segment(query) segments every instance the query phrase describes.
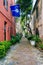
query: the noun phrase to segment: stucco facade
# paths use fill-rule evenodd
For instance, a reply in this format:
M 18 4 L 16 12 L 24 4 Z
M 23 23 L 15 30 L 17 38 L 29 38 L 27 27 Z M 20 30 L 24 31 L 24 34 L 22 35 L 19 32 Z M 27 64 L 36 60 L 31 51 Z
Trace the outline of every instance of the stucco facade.
M 7 0 L 8 2 L 8 11 L 6 8 L 3 3 L 4 1 L 5 0 L 0 0 L 0 41 L 8 40 L 12 39 L 11 38 L 12 33 L 14 36 L 16 33 L 16 26 L 15 28 L 16 24 L 15 26 L 15 21 L 14 17 L 12 17 L 10 9 L 11 4 L 12 5 L 14 5 L 14 0 Z
M 33 23 L 34 27 L 34 32 L 35 30 L 34 34 L 35 33 L 37 32 L 35 31 L 37 27 L 39 31 L 39 35 L 42 39 L 43 37 L 43 0 L 37 0 L 37 2 L 36 2 L 34 7 L 33 10 L 32 14 L 33 18 L 32 17 L 33 21 L 31 21 L 35 23 Z M 38 11 L 37 9 L 38 7 Z

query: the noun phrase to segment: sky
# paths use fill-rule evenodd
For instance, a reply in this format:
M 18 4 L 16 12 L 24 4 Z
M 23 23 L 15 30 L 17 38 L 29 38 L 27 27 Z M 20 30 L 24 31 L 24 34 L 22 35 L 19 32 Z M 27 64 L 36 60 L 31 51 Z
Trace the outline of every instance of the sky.
M 34 7 L 36 0 L 33 0 L 33 7 Z
M 14 1 L 16 2 L 17 0 Z

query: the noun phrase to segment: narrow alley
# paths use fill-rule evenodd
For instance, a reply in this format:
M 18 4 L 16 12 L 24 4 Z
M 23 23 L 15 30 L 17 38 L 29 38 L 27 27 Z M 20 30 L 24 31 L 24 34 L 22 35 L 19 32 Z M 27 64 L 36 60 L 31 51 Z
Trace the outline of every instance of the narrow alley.
M 18 44 L 14 46 L 15 45 L 11 46 L 11 48 L 8 52 L 8 53 L 5 58 L 1 59 L 0 61 L 0 65 L 43 65 L 43 53 L 39 51 L 39 50 L 34 47 L 31 46 L 29 42 L 26 38 L 22 38 L 22 39 L 19 44 Z
M 43 65 L 43 0 L 0 0 L 0 65 Z

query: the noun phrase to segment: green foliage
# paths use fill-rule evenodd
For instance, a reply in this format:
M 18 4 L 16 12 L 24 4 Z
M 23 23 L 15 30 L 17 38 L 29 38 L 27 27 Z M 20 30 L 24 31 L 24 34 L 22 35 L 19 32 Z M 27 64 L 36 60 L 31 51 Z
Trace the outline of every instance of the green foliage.
M 40 47 L 43 51 L 43 44 L 40 43 L 39 45 L 39 49 Z
M 18 36 L 19 40 L 22 38 L 22 33 L 16 33 L 16 36 Z
M 19 43 L 22 36 L 21 34 L 17 33 L 16 32 L 16 36 L 12 35 L 11 38 L 11 42 L 12 44 L 16 44 L 18 41 Z
M 10 41 L 2 41 L 4 42 L 0 42 L 0 58 L 4 57 L 6 53 L 10 47 L 12 45 Z
M 20 40 L 22 36 L 22 34 L 17 33 L 16 36 L 11 35 L 13 36 L 11 36 L 11 41 L 4 41 L 0 42 L 0 58 L 4 57 L 6 54 L 6 53 L 12 44 L 14 44 L 20 41 Z
M 25 32 L 25 36 L 27 39 L 28 36 L 28 32 Z
M 41 42 L 41 39 L 38 37 L 40 36 L 34 35 L 33 40 L 35 40 L 37 42 Z
M 26 20 L 24 20 L 25 18 L 25 14 L 23 15 L 22 13 L 21 18 L 21 22 Z
M 12 35 L 11 38 L 11 43 L 14 44 L 16 43 L 16 36 Z
M 12 45 L 10 41 L 4 41 L 0 43 L 5 46 L 5 50 L 7 53 L 7 51 L 10 47 Z
M 32 7 L 32 2 L 34 1 L 30 0 L 17 0 L 17 2 L 15 3 L 20 4 L 21 14 L 21 21 L 23 21 L 27 15 L 31 13 Z
M 27 39 L 30 40 L 36 41 L 37 42 L 41 42 L 41 39 L 36 35 L 31 34 L 33 35 L 31 35 L 30 33 L 28 36 L 27 34 Z
M 27 34 L 27 39 L 29 40 L 33 40 L 32 37 L 33 39 L 33 35 L 29 34 L 28 36 Z
M 4 45 L 0 45 L 0 58 L 4 57 L 5 55 L 5 46 Z
M 21 11 L 23 12 L 28 11 L 28 12 L 32 9 L 29 9 L 27 10 L 28 7 L 31 7 L 32 3 L 32 0 L 17 0 L 17 4 L 20 4 Z
M 20 42 L 20 40 L 19 36 L 16 36 L 16 42 Z

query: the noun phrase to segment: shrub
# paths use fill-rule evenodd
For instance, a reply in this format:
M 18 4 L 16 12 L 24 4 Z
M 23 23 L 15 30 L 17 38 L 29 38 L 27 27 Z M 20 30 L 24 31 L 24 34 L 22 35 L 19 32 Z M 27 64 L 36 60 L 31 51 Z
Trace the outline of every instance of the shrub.
M 18 33 L 16 33 L 16 36 L 12 35 L 11 38 L 11 43 L 16 44 L 14 43 L 20 42 L 21 38 L 22 38 L 22 34 Z
M 10 47 L 12 45 L 10 41 L 2 41 L 4 42 L 0 42 L 0 58 L 5 56 L 6 53 Z
M 27 37 L 28 40 L 34 40 L 31 38 L 35 37 L 33 35 L 29 34 Z
M 19 42 L 20 42 L 20 41 L 22 37 L 22 33 L 16 33 L 16 41 Z
M 40 40 L 39 35 L 38 37 L 37 35 L 33 37 L 33 41 L 34 40 L 37 42 L 41 42 L 41 38 Z
M 43 51 L 43 44 L 40 43 L 39 45 L 39 49 L 40 47 Z
M 20 42 L 20 37 L 18 36 L 16 36 L 16 42 Z
M 16 43 L 16 36 L 12 35 L 11 38 L 11 43 L 14 44 Z
M 10 48 L 11 44 L 11 42 L 9 41 L 4 41 L 0 43 L 5 46 L 5 51 L 6 51 Z
M 22 33 L 16 33 L 16 37 L 17 35 L 20 40 L 22 37 Z
M 21 39 L 23 35 L 22 34 L 21 32 L 20 34 L 20 39 Z
M 5 46 L 4 45 L 0 45 L 0 58 L 4 57 L 5 55 Z
M 32 40 L 36 42 L 41 42 L 41 39 L 36 35 L 28 35 L 27 38 L 28 40 Z
M 10 41 L 2 41 L 4 42 L 0 42 L 0 58 L 4 57 L 6 53 L 12 44 Z
M 27 39 L 28 36 L 28 32 L 25 32 L 25 36 Z
M 12 44 L 17 44 L 15 43 L 19 42 L 19 37 L 17 36 L 12 36 L 11 41 Z
M 11 41 L 12 44 L 15 44 L 16 43 L 16 39 L 14 38 L 12 38 Z
M 1 45 L 3 45 L 1 41 L 0 44 Z

